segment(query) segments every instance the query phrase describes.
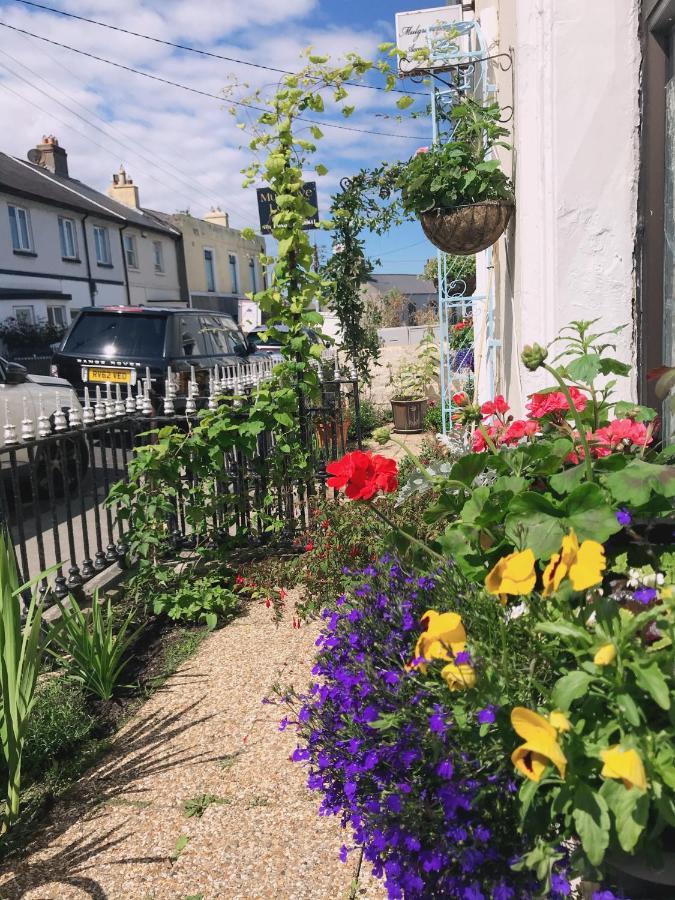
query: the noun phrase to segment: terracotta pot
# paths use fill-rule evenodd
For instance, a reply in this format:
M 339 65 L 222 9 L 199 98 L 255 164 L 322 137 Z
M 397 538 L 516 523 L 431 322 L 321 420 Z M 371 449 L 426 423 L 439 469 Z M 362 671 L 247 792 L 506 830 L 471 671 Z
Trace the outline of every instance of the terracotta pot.
M 424 419 L 427 409 L 427 399 L 419 399 L 417 400 L 391 400 L 394 424 L 394 432 L 403 434 L 420 433 L 424 431 Z
M 426 236 L 436 247 L 447 253 L 455 255 L 472 255 L 486 249 L 497 241 L 507 227 L 514 209 L 513 201 L 499 200 L 466 205 L 445 209 L 433 209 L 420 214 L 421 225 Z
M 315 425 L 315 431 L 320 448 L 330 448 L 332 443 L 335 430 L 332 422 L 320 422 Z M 338 450 L 342 452 L 346 449 L 349 429 L 352 423 L 351 417 L 346 417 L 337 423 L 337 432 Z

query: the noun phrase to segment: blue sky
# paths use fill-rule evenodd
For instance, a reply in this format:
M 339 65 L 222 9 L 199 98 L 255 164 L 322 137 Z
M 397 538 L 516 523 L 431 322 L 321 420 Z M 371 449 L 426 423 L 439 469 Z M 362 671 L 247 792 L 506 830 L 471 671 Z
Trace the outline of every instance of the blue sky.
M 196 216 L 217 205 L 230 212 L 233 226 L 257 225 L 254 191 L 243 191 L 239 172 L 249 156 L 225 102 L 178 90 L 0 26 L 0 121 L 13 124 L 2 132 L 0 150 L 21 157 L 45 134 L 54 133 L 69 153 L 70 174 L 104 191 L 121 162 L 139 186 L 142 205 L 167 211 L 189 208 Z M 351 49 L 371 58 L 380 42 L 394 39 L 394 14 L 423 4 L 364 0 L 81 0 L 44 0 L 46 5 L 172 41 L 286 69 L 296 68 L 300 51 L 309 44 L 337 58 Z M 219 96 L 226 85 L 234 82 L 232 97 L 244 97 L 255 87 L 268 87 L 274 80 L 273 73 L 199 56 L 30 7 L 14 0 L 0 0 L 0 22 Z M 395 113 L 395 96 L 357 88 L 352 95 L 358 109 L 348 124 L 367 130 L 419 136 L 419 140 L 325 129 L 316 159 L 329 167 L 329 175 L 319 181 L 320 210 L 324 215 L 341 177 L 386 160 L 407 159 L 418 146 L 429 143 L 430 122 L 399 122 L 381 117 Z M 367 238 L 368 253 L 381 259 L 380 272 L 418 272 L 433 251 L 416 223 L 410 223 L 381 238 Z M 315 231 L 320 246 L 330 245 L 330 236 Z

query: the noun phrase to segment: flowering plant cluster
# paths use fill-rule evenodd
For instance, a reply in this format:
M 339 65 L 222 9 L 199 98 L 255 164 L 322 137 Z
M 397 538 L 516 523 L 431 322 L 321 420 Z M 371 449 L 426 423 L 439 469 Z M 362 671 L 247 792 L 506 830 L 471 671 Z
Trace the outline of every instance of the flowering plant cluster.
M 474 337 L 474 333 L 473 320 L 472 316 L 467 316 L 449 328 L 449 344 L 451 349 L 456 350 L 473 347 Z

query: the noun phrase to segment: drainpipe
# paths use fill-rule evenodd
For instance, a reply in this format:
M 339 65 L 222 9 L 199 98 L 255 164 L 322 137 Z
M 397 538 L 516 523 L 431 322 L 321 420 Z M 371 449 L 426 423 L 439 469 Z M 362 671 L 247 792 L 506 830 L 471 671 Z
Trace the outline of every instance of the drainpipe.
M 125 225 L 120 228 L 120 242 L 122 254 L 127 301 L 127 305 L 131 306 L 130 290 L 128 274 L 128 269 L 124 244 L 124 238 L 123 233 L 128 226 L 129 225 Z
M 86 262 L 88 283 L 90 296 L 90 305 L 95 307 L 96 284 L 92 277 L 91 269 L 91 265 L 89 253 L 89 248 L 86 224 L 90 214 L 86 213 L 82 220 L 83 236 L 84 250 Z

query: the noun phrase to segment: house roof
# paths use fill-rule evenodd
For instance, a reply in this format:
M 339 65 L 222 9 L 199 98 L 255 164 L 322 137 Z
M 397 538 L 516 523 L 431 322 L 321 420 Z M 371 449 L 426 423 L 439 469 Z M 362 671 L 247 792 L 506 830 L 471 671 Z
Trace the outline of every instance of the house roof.
M 70 209 L 87 213 L 116 221 L 120 224 L 130 224 L 178 237 L 180 232 L 166 223 L 142 210 L 127 207 L 76 179 L 57 175 L 49 170 L 26 161 L 0 153 L 0 190 Z
M 391 290 L 397 290 L 408 296 L 419 295 L 437 295 L 437 289 L 432 281 L 425 279 L 413 274 L 394 274 L 374 273 L 369 278 L 368 283 L 381 293 L 386 293 Z

